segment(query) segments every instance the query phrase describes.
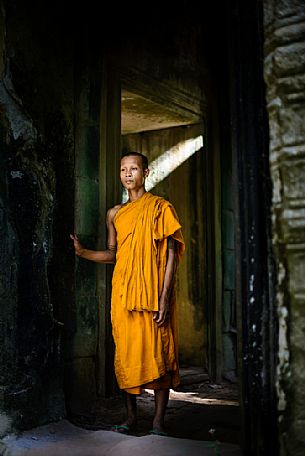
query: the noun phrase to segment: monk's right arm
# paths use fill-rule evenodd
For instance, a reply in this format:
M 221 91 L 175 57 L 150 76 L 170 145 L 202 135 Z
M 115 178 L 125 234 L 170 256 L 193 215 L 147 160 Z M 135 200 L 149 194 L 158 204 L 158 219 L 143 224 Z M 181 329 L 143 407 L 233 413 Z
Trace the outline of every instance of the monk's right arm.
M 75 234 L 74 236 L 70 235 L 74 242 L 75 251 L 76 255 L 84 259 L 92 261 L 99 263 L 115 263 L 116 255 L 116 249 L 110 246 L 108 249 L 102 251 L 98 251 L 87 249 L 82 246 L 78 240 L 77 236 Z
M 107 264 L 108 263 L 115 263 L 116 259 L 116 231 L 113 222 L 114 217 L 118 209 L 117 207 L 110 209 L 107 213 L 107 217 L 106 221 L 108 232 L 108 245 L 106 250 L 101 251 L 97 251 L 84 248 L 81 243 L 80 243 L 76 234 L 72 235 L 71 233 L 70 238 L 74 241 L 75 254 L 80 257 L 94 262 Z

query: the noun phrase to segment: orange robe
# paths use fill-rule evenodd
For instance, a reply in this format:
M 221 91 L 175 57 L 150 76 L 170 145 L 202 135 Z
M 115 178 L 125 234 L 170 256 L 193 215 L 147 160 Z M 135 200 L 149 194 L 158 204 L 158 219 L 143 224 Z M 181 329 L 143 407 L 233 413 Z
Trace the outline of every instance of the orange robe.
M 158 311 L 158 300 L 162 291 L 167 259 L 167 240 L 169 236 L 177 241 L 177 257 L 180 258 L 184 250 L 184 243 L 178 218 L 172 205 L 164 199 L 146 192 L 142 197 L 123 206 L 119 210 L 114 219 L 114 224 L 117 234 L 117 247 L 116 264 L 113 272 L 111 314 L 112 328 L 115 345 L 115 371 L 119 387 L 133 394 L 141 394 L 141 387 L 159 388 L 176 387 L 179 383 L 177 331 L 174 287 L 170 299 L 170 319 L 168 324 L 158 327 L 153 318 L 153 311 Z

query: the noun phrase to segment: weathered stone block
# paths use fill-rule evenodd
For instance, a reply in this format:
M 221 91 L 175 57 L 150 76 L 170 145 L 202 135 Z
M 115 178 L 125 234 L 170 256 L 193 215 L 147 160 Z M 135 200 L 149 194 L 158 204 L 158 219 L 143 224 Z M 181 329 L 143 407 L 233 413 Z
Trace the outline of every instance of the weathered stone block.
M 278 47 L 274 52 L 274 70 L 277 75 L 282 76 L 286 75 L 290 73 L 300 73 L 304 72 L 305 68 L 305 41 L 293 43 Z
M 305 106 L 298 104 L 292 104 L 284 107 L 279 110 L 280 123 L 283 145 L 286 146 L 304 143 L 305 131 L 305 124 L 304 120 L 305 116 Z M 305 53 L 305 47 L 304 49 L 304 55 Z
M 281 218 L 282 226 L 282 232 L 283 240 L 288 243 L 305 243 L 305 209 L 299 208 L 291 208 L 289 209 L 285 209 L 282 214 Z
M 284 199 L 305 198 L 305 159 L 298 160 L 287 161 L 281 165 L 282 176 L 283 178 Z
M 279 19 L 283 18 L 287 18 L 287 22 L 289 16 L 297 16 L 301 15 L 305 13 L 305 9 L 304 2 L 301 0 L 277 0 L 273 2 L 273 8 L 275 12 L 275 17 Z
M 290 341 L 291 345 L 294 349 L 299 351 L 301 360 L 300 358 L 301 363 L 298 366 L 297 371 L 297 375 L 301 375 L 305 380 L 305 346 L 304 342 L 305 334 L 305 301 L 303 301 L 302 306 L 298 309 L 293 308 L 291 311 L 292 315 L 291 318 L 291 322 Z M 296 304 L 294 301 L 293 304 L 295 308 L 298 304 L 300 307 L 300 303 Z M 304 386 L 305 389 L 305 383 Z
M 290 43 L 295 42 L 301 40 L 304 38 L 305 32 L 305 22 L 301 23 L 299 21 L 298 23 L 294 23 L 286 25 L 283 26 L 276 29 L 274 33 L 274 38 L 277 40 L 275 41 L 281 45 L 282 45 L 286 43 Z
M 280 78 L 276 81 L 278 87 L 277 87 L 279 95 L 282 96 L 289 93 L 304 92 L 305 84 L 305 74 L 300 74 L 302 75 L 293 75 Z

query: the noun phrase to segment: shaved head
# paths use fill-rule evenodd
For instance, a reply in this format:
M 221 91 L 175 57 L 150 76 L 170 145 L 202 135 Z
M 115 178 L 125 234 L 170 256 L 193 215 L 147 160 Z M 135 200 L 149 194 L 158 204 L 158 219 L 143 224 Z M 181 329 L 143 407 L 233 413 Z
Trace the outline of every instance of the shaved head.
M 132 152 L 127 152 L 122 155 L 121 158 L 122 159 L 129 156 L 136 156 L 141 158 L 143 170 L 148 169 L 148 160 L 146 156 L 140 153 L 135 151 L 130 151 Z

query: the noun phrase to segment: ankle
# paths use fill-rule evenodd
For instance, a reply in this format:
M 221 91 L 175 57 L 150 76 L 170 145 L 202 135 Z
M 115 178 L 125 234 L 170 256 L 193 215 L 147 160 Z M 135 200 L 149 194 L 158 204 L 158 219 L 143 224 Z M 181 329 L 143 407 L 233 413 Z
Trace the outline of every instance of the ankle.
M 125 422 L 125 424 L 128 424 L 126 425 L 133 427 L 131 426 L 136 426 L 137 422 L 137 417 L 135 416 L 128 416 Z
M 153 421 L 153 428 L 154 430 L 159 432 L 163 432 L 165 428 L 164 421 L 165 420 L 155 419 Z

